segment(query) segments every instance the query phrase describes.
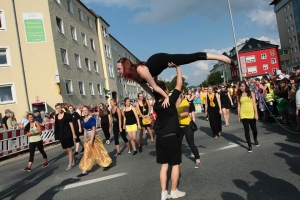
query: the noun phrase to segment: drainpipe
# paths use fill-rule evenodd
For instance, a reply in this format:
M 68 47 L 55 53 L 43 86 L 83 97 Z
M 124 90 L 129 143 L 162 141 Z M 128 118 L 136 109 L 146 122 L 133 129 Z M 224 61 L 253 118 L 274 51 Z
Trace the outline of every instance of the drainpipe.
M 30 107 L 28 97 L 27 85 L 26 80 L 25 72 L 24 68 L 24 64 L 23 60 L 21 44 L 19 34 L 18 23 L 16 14 L 15 1 L 16 0 L 12 0 L 14 16 L 15 20 L 16 29 L 18 41 L 19 51 L 20 58 L 21 62 L 21 66 L 22 78 L 24 89 L 23 87 L 25 94 L 25 99 L 28 112 L 29 110 L 30 112 Z

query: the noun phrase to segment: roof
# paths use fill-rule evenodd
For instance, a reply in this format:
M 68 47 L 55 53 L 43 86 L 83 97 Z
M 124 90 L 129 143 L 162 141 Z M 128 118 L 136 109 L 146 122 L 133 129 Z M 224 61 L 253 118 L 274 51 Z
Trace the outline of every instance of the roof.
M 266 41 L 258 40 L 253 38 L 249 38 L 251 39 L 244 41 L 246 42 L 238 46 L 238 51 L 239 53 L 246 52 L 254 51 L 259 50 L 271 48 L 275 48 L 280 46 L 276 45 L 270 43 Z M 233 49 L 231 51 L 235 49 L 233 47 Z
M 274 0 L 268 5 L 274 5 L 278 4 L 281 0 Z

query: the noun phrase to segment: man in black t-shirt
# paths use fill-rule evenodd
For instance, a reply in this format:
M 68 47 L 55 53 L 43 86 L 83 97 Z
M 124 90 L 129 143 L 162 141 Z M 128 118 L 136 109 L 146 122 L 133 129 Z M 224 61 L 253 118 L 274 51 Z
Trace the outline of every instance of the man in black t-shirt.
M 4 130 L 8 130 L 7 123 L 6 123 L 8 119 L 8 113 L 12 112 L 11 111 L 10 109 L 6 109 L 5 112 L 5 116 L 2 118 L 1 123 L 1 128 L 6 129 Z
M 180 132 L 179 125 L 177 109 L 175 104 L 181 92 L 180 91 L 182 87 L 182 76 L 180 67 L 172 63 L 168 63 L 169 67 L 173 67 L 176 68 L 177 74 L 177 81 L 176 86 L 169 98 L 169 106 L 165 107 L 162 105 L 165 99 L 160 93 L 154 92 L 155 97 L 156 101 L 153 108 L 157 115 L 157 118 L 154 127 L 155 132 L 157 136 L 156 139 L 156 145 L 157 163 L 161 164 L 160 178 L 162 191 L 161 195 L 161 199 L 163 200 L 171 198 L 177 198 L 185 196 L 186 193 L 178 190 L 177 189 L 179 179 L 181 158 L 181 146 L 177 134 Z M 167 173 L 170 164 L 172 166 L 171 185 L 171 191 L 169 196 L 167 189 Z M 156 86 L 160 87 L 167 95 L 169 92 L 164 82 L 158 82 Z

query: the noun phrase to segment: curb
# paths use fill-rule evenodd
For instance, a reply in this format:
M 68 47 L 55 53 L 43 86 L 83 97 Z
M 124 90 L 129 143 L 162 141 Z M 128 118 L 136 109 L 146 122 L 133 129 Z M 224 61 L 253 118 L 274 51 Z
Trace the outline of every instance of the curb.
M 15 157 L 10 158 L 6 159 L 8 160 L 0 161 L 0 167 L 15 163 L 16 162 L 24 160 L 29 159 L 29 152 L 25 152 L 27 153 L 21 153 L 23 154 Z M 51 151 L 59 147 L 61 147 L 61 145 L 59 144 L 57 144 L 53 143 L 55 144 L 51 144 L 48 146 L 44 146 L 44 151 L 47 152 Z M 35 152 L 35 156 L 40 154 L 40 153 L 37 149 Z M 102 131 L 102 129 L 100 128 L 95 130 L 97 131 L 96 132 Z M 82 138 L 83 138 L 83 136 L 79 137 Z

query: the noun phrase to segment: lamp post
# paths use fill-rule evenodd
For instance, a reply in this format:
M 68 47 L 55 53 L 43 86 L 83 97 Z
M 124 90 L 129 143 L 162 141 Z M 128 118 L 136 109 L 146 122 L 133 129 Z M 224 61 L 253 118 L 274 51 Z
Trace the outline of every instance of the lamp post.
M 228 0 L 228 5 L 230 14 L 232 29 L 234 39 L 235 47 L 236 54 L 237 58 L 238 70 L 239 68 L 240 81 L 242 81 L 242 74 L 239 60 L 239 56 L 237 46 L 235 32 L 233 19 L 231 10 L 230 1 L 231 0 Z

